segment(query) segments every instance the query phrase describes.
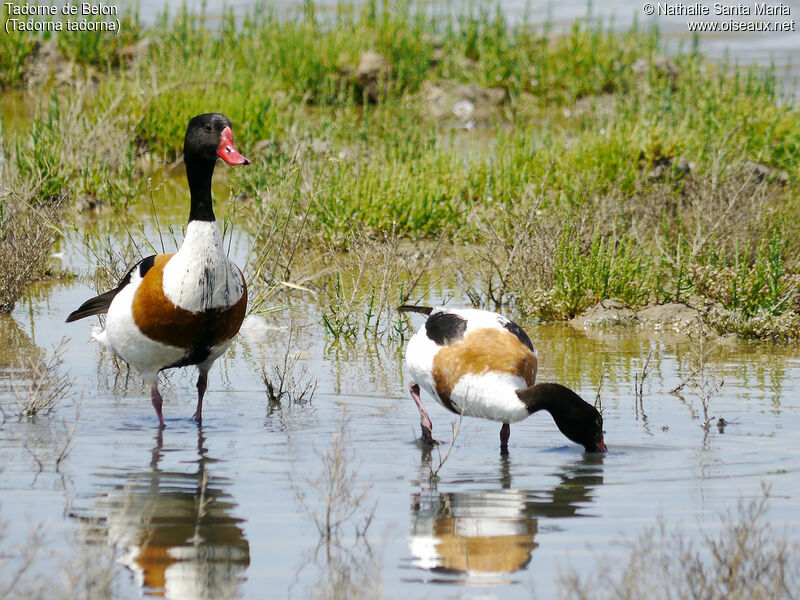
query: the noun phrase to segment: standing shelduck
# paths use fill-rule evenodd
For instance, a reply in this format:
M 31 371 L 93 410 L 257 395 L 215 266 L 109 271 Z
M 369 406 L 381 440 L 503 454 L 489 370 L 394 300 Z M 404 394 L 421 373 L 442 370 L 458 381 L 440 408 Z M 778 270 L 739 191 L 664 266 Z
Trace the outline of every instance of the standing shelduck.
M 211 185 L 216 159 L 221 158 L 230 165 L 247 165 L 251 163 L 235 149 L 230 120 L 223 114 L 214 113 L 195 116 L 188 124 L 184 144 L 184 160 L 191 197 L 191 206 L 184 241 L 176 253 L 149 256 L 132 267 L 116 288 L 86 301 L 65 320 L 70 322 L 89 316 L 107 312 L 105 328 L 94 336 L 96 340 L 108 346 L 114 353 L 140 372 L 151 389 L 151 400 L 163 428 L 162 398 L 157 385 L 158 373 L 165 369 L 194 365 L 198 366 L 196 421 L 202 421 L 202 404 L 207 385 L 207 375 L 214 361 L 222 355 L 238 331 L 245 316 L 247 300 L 246 284 L 239 268 L 227 258 L 213 211 Z
M 560 431 L 568 438 L 591 452 L 607 450 L 604 442 L 602 417 L 596 409 L 567 387 L 553 383 L 535 383 L 538 363 L 530 338 L 520 326 L 499 314 L 485 310 L 437 308 L 405 305 L 398 308 L 405 312 L 419 312 L 428 316 L 424 326 L 408 341 L 405 362 L 412 379 L 408 388 L 420 412 L 423 441 L 432 444 L 432 424 L 421 402 L 420 389 L 424 389 L 446 408 L 455 413 L 503 422 L 500 433 L 501 452 L 507 454 L 511 423 L 517 422 L 540 410 L 549 412 Z

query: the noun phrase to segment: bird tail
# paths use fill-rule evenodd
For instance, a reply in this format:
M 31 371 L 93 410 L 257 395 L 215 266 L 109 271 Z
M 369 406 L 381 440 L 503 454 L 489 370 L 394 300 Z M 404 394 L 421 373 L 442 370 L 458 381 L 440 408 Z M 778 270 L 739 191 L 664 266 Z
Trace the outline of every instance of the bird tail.
M 92 339 L 107 347 L 111 347 L 110 343 L 108 340 L 107 333 L 106 329 L 98 325 L 93 325 L 91 332 Z
M 430 315 L 433 310 L 433 307 L 426 306 L 412 305 L 402 305 L 396 308 L 400 312 L 411 312 L 418 313 L 426 315 Z

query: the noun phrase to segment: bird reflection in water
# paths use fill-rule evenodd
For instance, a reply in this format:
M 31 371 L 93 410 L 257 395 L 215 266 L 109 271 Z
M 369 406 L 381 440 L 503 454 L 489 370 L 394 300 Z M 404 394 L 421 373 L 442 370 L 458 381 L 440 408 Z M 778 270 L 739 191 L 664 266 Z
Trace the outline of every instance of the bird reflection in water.
M 207 468 L 212 459 L 208 458 L 202 428 L 198 426 L 198 455 L 193 472 L 166 471 L 158 467 L 164 454 L 162 431 L 157 434 L 148 472 L 112 473 L 103 487 L 109 488 L 100 494 L 88 518 L 96 521 L 109 541 L 121 551 L 121 562 L 130 568 L 146 595 L 178 599 L 218 599 L 235 597 L 250 561 L 248 542 L 241 526 L 242 520 L 231 515 L 237 505 L 224 489 L 228 479 L 210 476 Z
M 448 492 L 424 491 L 412 495 L 412 520 L 410 546 L 414 566 L 436 573 L 440 582 L 507 583 L 507 575 L 524 569 L 529 563 L 538 544 L 535 540 L 541 518 L 565 518 L 582 516 L 584 508 L 592 502 L 594 490 L 603 483 L 602 455 L 586 455 L 581 459 L 568 464 L 555 474 L 559 481 L 554 488 L 542 491 L 512 489 L 508 457 L 503 458 L 499 489 Z

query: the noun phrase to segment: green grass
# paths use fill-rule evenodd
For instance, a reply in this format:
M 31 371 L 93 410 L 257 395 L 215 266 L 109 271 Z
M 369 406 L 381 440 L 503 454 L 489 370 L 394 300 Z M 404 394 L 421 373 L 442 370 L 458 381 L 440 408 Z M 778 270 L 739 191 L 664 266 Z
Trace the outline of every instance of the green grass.
M 600 301 L 609 298 L 617 298 L 632 306 L 641 306 L 648 301 L 652 287 L 649 280 L 654 274 L 648 255 L 641 253 L 635 240 L 625 235 L 605 237 L 596 232 L 589 249 L 583 249 L 572 227 L 568 226 L 564 231 L 557 250 L 554 267 L 554 300 L 563 316 L 572 317 Z
M 510 233 L 532 224 L 519 218 L 531 212 L 531 189 L 539 186 L 536 229 L 551 245 L 529 245 L 537 264 L 526 270 L 524 251 L 507 254 L 513 264 L 503 282 L 502 307 L 516 307 L 535 317 L 568 318 L 603 298 L 616 297 L 631 305 L 685 300 L 698 292 L 741 320 L 766 313 L 775 318 L 797 314 L 796 263 L 789 259 L 800 251 L 800 109 L 783 95 L 773 71 L 711 64 L 693 52 L 665 58 L 657 31 L 637 29 L 619 33 L 601 25 L 579 22 L 563 34 L 552 35 L 547 24 L 507 24 L 499 10 L 472 9 L 433 18 L 419 5 L 368 2 L 358 9 L 344 3 L 326 11 L 310 2 L 288 13 L 261 4 L 237 20 L 231 11 L 214 23 L 184 10 L 142 29 L 135 12 L 126 17 L 124 39 L 79 32 L 58 38 L 59 47 L 100 76 L 96 91 L 64 90 L 42 105 L 27 134 L 6 145 L 16 175 L 37 181 L 39 198 L 89 193 L 120 207 L 143 198 L 141 155 L 171 162 L 179 156 L 187 120 L 196 113 L 219 110 L 231 117 L 238 146 L 256 162 L 253 168 L 231 173 L 231 186 L 253 198 L 255 210 L 268 215 L 277 199 L 293 199 L 287 218 L 303 217 L 308 229 L 302 246 L 345 248 L 354 227 L 379 235 L 395 231 L 415 240 L 447 236 L 453 245 L 512 244 Z M 473 133 L 453 129 L 454 118 L 432 119 L 425 86 L 443 81 L 499 88 L 505 99 Z M 0 48 L 4 85 L 19 85 L 33 38 L 5 37 Z M 362 54 L 379 52 L 389 64 L 378 85 L 377 103 L 366 99 L 356 73 Z M 88 148 L 76 158 L 66 151 L 83 133 L 99 134 L 113 141 L 98 149 Z M 145 56 L 131 62 L 117 60 L 117 49 L 140 38 L 150 40 Z M 341 305 L 342 281 L 326 286 L 331 306 Z M 473 217 L 482 210 L 492 214 L 491 228 Z M 758 163 L 767 175 L 754 178 L 747 163 Z M 334 330 L 352 331 L 345 314 Z M 369 299 L 356 312 L 370 316 Z

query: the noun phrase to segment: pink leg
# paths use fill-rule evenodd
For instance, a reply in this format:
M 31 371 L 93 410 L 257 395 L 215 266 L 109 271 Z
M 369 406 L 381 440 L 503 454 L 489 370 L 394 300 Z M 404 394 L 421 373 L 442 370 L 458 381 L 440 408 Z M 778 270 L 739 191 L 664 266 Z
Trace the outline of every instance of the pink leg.
M 155 383 L 151 388 L 151 400 L 153 405 L 155 409 L 160 423 L 160 427 L 164 427 L 165 423 L 163 418 L 162 409 L 163 399 Z
M 501 454 L 508 454 L 508 443 L 510 436 L 510 425 L 507 423 L 503 423 L 500 433 L 501 450 Z
M 422 436 L 422 441 L 432 445 L 436 443 L 432 436 L 432 423 L 425 410 L 421 402 L 419 385 L 411 382 L 409 388 L 411 395 L 415 402 L 420 413 L 420 421 Z
M 193 416 L 193 419 L 199 423 L 202 422 L 202 406 L 203 398 L 207 388 L 207 372 L 201 370 L 198 377 L 197 384 L 198 398 L 196 411 Z

